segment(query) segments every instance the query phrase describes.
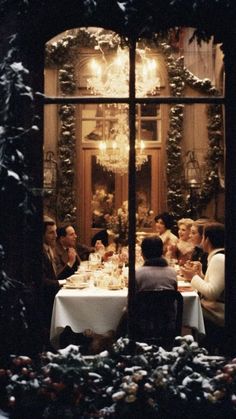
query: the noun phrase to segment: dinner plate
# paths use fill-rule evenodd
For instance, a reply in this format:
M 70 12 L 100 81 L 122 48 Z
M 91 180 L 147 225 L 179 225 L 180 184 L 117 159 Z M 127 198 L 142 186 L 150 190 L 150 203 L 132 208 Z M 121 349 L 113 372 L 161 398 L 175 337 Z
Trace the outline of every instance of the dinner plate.
M 111 290 L 121 290 L 122 289 L 121 286 L 115 285 L 112 285 L 108 286 L 108 289 Z
M 191 287 L 191 283 L 187 281 L 178 281 L 178 287 L 182 288 L 186 288 L 184 287 L 189 288 Z
M 81 284 L 77 286 L 78 289 L 82 289 L 87 288 L 90 286 L 87 284 Z
M 81 284 L 83 283 L 75 285 L 71 284 L 67 284 L 63 286 L 64 288 L 69 289 L 83 289 L 88 287 L 88 284 L 86 283 Z

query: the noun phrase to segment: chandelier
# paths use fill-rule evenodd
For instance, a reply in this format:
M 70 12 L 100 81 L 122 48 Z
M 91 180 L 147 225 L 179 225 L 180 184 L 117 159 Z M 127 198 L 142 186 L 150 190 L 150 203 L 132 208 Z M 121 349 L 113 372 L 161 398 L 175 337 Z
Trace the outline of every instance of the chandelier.
M 128 172 L 129 150 L 129 144 L 128 140 L 129 136 L 129 129 L 127 121 L 127 108 L 125 108 L 125 105 L 119 105 L 119 118 L 112 128 L 110 135 L 106 140 L 100 141 L 99 146 L 99 151 L 97 157 L 97 161 L 105 170 L 122 175 Z M 135 146 L 136 150 L 136 169 L 140 170 L 142 165 L 148 160 L 148 158 L 144 151 L 145 148 L 144 141 L 140 140 L 142 141 L 137 141 Z
M 118 47 L 115 57 L 108 61 L 103 54 L 103 60 L 99 62 L 92 58 L 91 63 L 92 76 L 87 80 L 87 85 L 92 94 L 110 97 L 127 97 L 129 90 L 129 58 L 128 49 L 122 49 Z M 106 170 L 123 175 L 128 172 L 129 146 L 128 105 L 122 104 L 117 106 L 116 122 L 106 137 L 99 144 L 99 148 L 97 158 L 97 162 Z M 157 65 L 155 59 L 147 57 L 147 49 L 137 49 L 136 78 L 136 97 L 142 97 L 148 95 L 156 95 L 160 87 L 160 81 L 157 75 Z M 143 140 L 136 141 L 136 170 L 140 170 L 142 165 L 147 162 L 148 158 L 144 151 L 145 149 L 145 144 Z

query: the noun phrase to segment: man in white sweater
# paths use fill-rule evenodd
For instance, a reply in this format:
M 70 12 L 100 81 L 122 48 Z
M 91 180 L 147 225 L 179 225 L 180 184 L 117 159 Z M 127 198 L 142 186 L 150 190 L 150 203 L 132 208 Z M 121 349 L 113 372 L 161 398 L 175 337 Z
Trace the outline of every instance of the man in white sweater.
M 203 275 L 200 262 L 192 262 L 188 261 L 182 269 L 185 279 L 191 282 L 192 287 L 200 293 L 201 297 L 201 303 L 206 324 L 211 323 L 221 327 L 224 327 L 224 306 L 225 270 L 224 239 L 224 224 L 214 222 L 206 225 L 204 231 L 202 242 L 203 251 L 208 253 L 207 270 L 204 277 Z

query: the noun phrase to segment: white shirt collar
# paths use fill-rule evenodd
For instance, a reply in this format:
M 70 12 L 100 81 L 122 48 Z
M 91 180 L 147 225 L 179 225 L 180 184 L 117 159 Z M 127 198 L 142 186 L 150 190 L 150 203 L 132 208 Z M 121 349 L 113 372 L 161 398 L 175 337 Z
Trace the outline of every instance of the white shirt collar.
M 209 262 L 213 256 L 217 253 L 226 250 L 223 248 L 218 248 L 213 250 L 209 253 L 208 257 L 207 262 L 208 260 L 208 264 Z

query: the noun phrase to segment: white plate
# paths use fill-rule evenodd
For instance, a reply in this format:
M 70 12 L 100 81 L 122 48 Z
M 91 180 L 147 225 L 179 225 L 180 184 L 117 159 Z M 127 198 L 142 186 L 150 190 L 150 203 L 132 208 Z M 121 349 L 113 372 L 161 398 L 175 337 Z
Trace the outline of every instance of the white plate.
M 109 285 L 108 288 L 110 290 L 118 290 L 122 289 L 122 287 L 117 285 Z
M 182 287 L 180 288 L 185 287 L 188 288 L 186 287 L 191 287 L 191 283 L 187 281 L 185 281 L 181 280 L 183 281 L 178 281 L 178 287 Z
M 82 283 L 80 284 L 66 284 L 62 287 L 64 288 L 69 289 L 83 289 L 88 287 L 89 285 L 86 283 Z

